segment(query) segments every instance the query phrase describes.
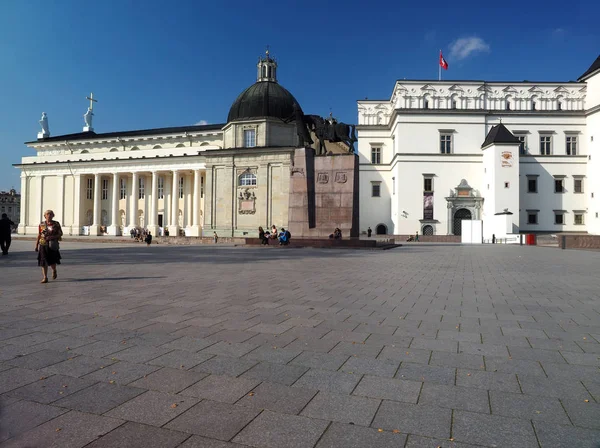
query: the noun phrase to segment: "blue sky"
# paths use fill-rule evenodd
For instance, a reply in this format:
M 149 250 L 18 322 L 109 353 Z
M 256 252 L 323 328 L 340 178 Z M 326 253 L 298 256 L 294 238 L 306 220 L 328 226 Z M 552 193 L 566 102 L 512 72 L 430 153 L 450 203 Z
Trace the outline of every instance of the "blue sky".
M 99 132 L 188 125 L 200 122 L 224 123 L 230 106 L 238 94 L 255 81 L 257 58 L 268 44 L 279 63 L 278 81 L 294 94 L 306 113 L 328 115 L 330 108 L 340 121 L 356 122 L 356 100 L 389 98 L 395 79 L 437 79 L 439 48 L 451 66 L 444 74 L 445 79 L 572 81 L 585 71 L 600 52 L 600 32 L 596 22 L 600 12 L 600 2 L 584 1 L 559 2 L 555 0 L 525 2 L 437 1 L 405 3 L 394 1 L 297 2 L 264 0 L 216 2 L 202 1 L 104 0 L 95 2 L 68 0 L 5 0 L 0 5 L 0 189 L 20 188 L 19 171 L 12 167 L 22 156 L 35 154 L 22 142 L 35 140 L 42 111 L 47 112 L 52 136 L 82 131 L 87 96 L 91 91 L 99 101 L 95 106 L 94 129 Z

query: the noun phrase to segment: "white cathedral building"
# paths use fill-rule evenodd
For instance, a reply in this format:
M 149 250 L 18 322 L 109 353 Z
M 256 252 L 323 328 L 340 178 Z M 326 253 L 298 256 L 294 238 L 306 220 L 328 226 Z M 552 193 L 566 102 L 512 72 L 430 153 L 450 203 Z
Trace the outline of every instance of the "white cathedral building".
M 360 226 L 363 233 L 369 226 L 376 234 L 393 234 L 460 235 L 463 219 L 483 220 L 484 237 L 490 238 L 499 228 L 488 223 L 509 219 L 505 233 L 572 232 L 600 233 L 600 56 L 575 82 L 531 82 L 441 81 L 397 80 L 390 99 L 358 101 L 358 151 L 360 159 Z

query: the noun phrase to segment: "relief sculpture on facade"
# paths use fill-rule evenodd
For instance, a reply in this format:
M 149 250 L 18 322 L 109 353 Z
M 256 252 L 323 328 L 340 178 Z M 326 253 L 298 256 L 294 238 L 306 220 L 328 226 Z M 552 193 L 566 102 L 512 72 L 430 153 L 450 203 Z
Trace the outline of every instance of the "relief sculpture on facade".
M 238 208 L 239 214 L 255 214 L 256 210 L 255 204 L 256 202 L 256 197 L 254 191 L 249 191 L 251 190 L 247 188 L 242 191 L 240 191 L 238 199 Z

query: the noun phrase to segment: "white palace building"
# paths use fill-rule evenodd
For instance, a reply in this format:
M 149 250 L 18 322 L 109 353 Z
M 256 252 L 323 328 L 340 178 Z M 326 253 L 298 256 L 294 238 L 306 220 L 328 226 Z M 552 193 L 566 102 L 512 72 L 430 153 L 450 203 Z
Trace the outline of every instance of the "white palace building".
M 390 99 L 358 101 L 358 149 L 360 160 L 360 226 L 363 233 L 369 226 L 376 234 L 393 234 L 460 235 L 463 219 L 483 220 L 484 238 L 491 238 L 492 232 L 503 232 L 496 226 L 488 225 L 500 216 L 507 223 L 504 233 L 573 232 L 600 233 L 600 56 L 576 82 L 532 82 L 438 81 L 397 80 Z

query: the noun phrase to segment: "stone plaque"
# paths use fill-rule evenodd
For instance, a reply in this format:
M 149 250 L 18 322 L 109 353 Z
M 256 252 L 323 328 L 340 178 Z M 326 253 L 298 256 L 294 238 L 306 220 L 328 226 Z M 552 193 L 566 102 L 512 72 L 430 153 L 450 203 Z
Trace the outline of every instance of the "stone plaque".
M 317 182 L 321 184 L 327 184 L 329 181 L 329 173 L 325 172 L 320 172 L 322 173 L 318 173 L 317 178 Z
M 238 210 L 239 214 L 255 214 L 256 210 L 255 204 L 256 200 L 255 194 L 248 189 L 246 189 L 239 193 L 238 202 Z
M 336 172 L 335 177 L 335 182 L 338 183 L 346 183 L 347 181 L 347 174 L 344 172 Z

